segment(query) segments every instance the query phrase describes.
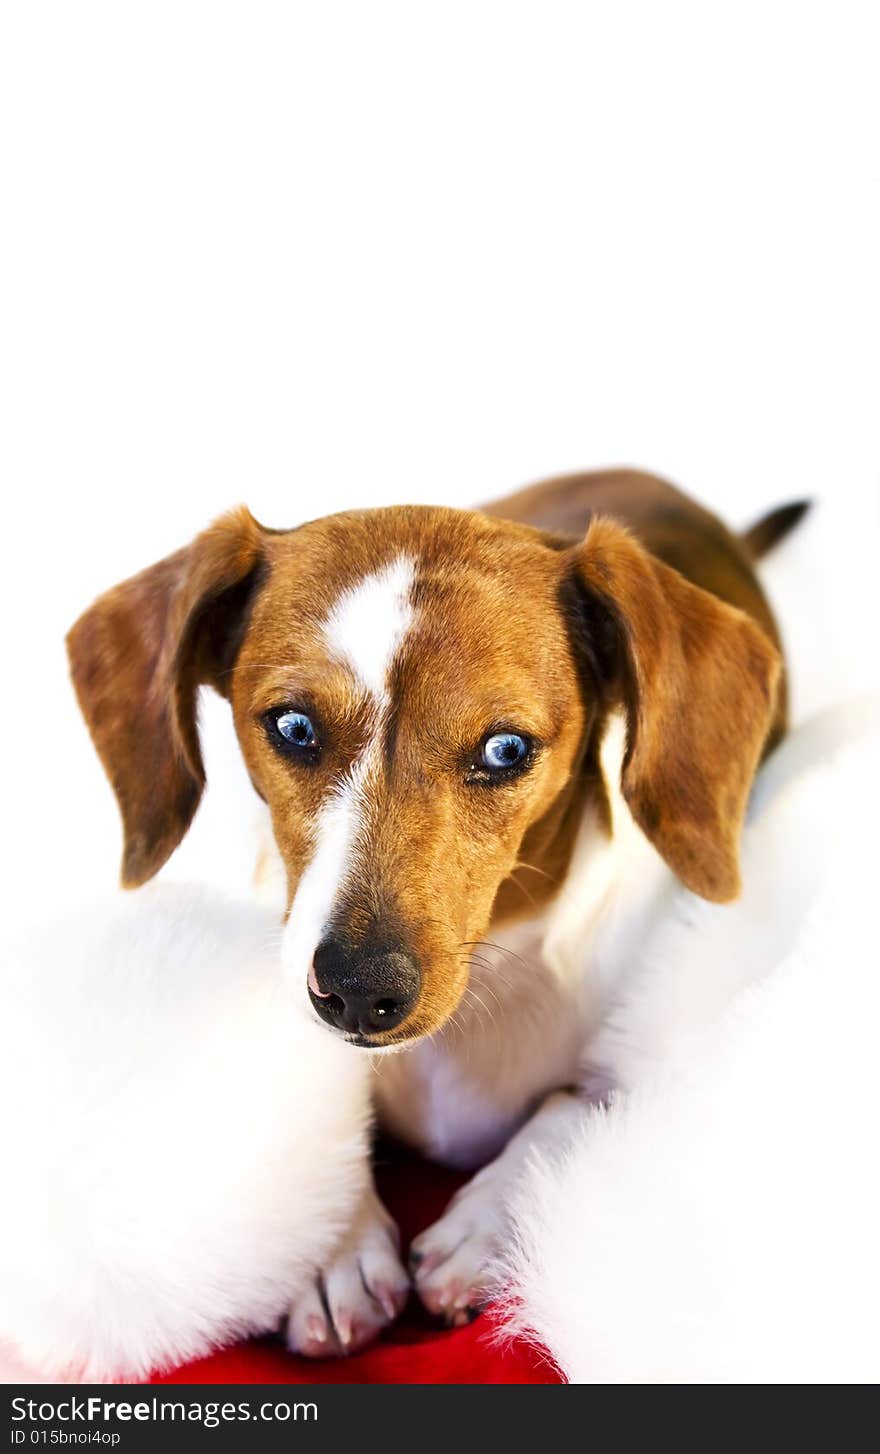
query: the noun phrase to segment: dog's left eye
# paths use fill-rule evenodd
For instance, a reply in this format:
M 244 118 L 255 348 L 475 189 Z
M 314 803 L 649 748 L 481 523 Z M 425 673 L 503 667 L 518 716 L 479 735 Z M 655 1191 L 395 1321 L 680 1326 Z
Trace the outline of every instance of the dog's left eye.
M 504 732 L 493 734 L 484 742 L 481 754 L 481 765 L 491 772 L 504 772 L 516 767 L 525 761 L 529 752 L 529 744 L 526 738 L 517 733 Z
M 292 750 L 308 754 L 313 753 L 318 744 L 317 735 L 312 721 L 305 713 L 289 709 L 283 709 L 269 712 L 266 718 L 270 733 L 279 747 L 286 751 Z

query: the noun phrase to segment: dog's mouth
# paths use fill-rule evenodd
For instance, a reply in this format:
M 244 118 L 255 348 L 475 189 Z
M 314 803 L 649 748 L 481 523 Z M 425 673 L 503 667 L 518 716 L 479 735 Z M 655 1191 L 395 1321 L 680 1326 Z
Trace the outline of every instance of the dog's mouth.
M 345 1036 L 345 1043 L 359 1049 L 363 1049 L 375 1054 L 396 1052 L 400 1050 L 422 1038 L 422 1032 L 417 1032 L 398 1036 L 385 1040 L 380 1043 L 370 1037 L 359 1035 Z

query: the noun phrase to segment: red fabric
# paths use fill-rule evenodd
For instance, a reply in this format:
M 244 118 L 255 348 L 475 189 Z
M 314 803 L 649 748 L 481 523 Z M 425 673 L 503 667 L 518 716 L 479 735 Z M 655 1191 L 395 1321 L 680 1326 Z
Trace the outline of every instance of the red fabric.
M 504 1347 L 494 1346 L 491 1310 L 462 1329 L 446 1330 L 428 1317 L 413 1297 L 400 1320 L 371 1346 L 344 1359 L 310 1360 L 289 1354 L 277 1339 L 256 1340 L 221 1351 L 151 1381 L 158 1383 L 250 1384 L 389 1383 L 558 1383 L 561 1379 L 549 1359 L 519 1340 Z M 394 1151 L 382 1152 L 376 1175 L 381 1196 L 399 1224 L 405 1244 L 437 1218 L 464 1177 Z

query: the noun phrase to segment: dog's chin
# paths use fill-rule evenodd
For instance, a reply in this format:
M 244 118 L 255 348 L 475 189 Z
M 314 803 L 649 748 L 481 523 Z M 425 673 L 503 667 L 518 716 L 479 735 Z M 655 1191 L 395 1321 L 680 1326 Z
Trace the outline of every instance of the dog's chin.
M 351 1037 L 346 1041 L 357 1048 L 368 1051 L 372 1056 L 377 1056 L 389 1055 L 404 1051 L 420 1041 L 424 1037 L 420 1034 L 402 1036 L 399 1040 L 377 1045 L 365 1037 Z

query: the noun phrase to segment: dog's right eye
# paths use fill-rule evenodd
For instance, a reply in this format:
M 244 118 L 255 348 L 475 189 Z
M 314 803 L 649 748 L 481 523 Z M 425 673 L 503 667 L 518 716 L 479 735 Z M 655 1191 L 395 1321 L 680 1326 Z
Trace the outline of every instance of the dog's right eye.
M 264 718 L 269 736 L 275 746 L 284 753 L 313 757 L 318 750 L 318 739 L 313 723 L 305 713 L 288 708 L 271 710 Z

